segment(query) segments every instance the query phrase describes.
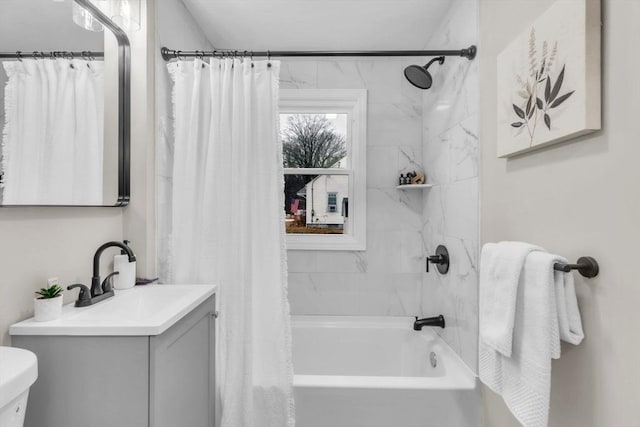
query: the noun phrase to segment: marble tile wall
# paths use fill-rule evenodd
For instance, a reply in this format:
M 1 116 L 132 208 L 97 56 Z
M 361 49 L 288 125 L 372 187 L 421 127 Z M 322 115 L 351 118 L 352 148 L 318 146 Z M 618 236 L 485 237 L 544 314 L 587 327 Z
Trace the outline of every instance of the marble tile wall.
M 288 251 L 289 277 L 289 296 L 293 314 L 369 315 L 416 315 L 420 313 L 423 262 L 422 215 L 422 193 L 398 191 L 396 187 L 399 173 L 422 168 L 422 93 L 404 80 L 403 69 L 413 61 L 381 58 L 374 60 L 319 61 L 287 60 L 281 64 L 281 88 L 368 89 L 367 186 L 367 250 L 363 252 L 335 251 Z
M 450 252 L 451 266 L 447 276 L 432 272 L 423 274 L 421 302 L 424 316 L 429 316 L 443 313 L 448 327 L 438 332 L 472 370 L 477 371 L 478 279 L 479 241 L 478 158 L 478 93 L 479 89 L 478 60 L 471 61 L 461 58 L 451 57 L 441 66 L 433 66 L 434 83 L 431 89 L 423 92 L 423 148 L 422 154 L 428 182 L 435 185 L 423 195 L 422 230 L 423 244 L 429 254 L 433 254 L 437 245 L 444 244 Z M 427 45 L 445 49 L 461 49 L 478 42 L 478 6 L 476 0 L 455 0 L 441 25 Z

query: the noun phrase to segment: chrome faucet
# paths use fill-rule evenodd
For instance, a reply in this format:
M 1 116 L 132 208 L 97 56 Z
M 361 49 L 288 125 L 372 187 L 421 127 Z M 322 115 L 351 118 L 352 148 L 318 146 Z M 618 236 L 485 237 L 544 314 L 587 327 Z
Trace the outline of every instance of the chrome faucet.
M 75 307 L 83 307 L 91 305 L 106 299 L 114 295 L 111 283 L 112 277 L 120 273 L 117 271 L 107 275 L 101 284 L 100 277 L 100 258 L 105 249 L 112 247 L 119 247 L 122 251 L 128 255 L 129 262 L 137 261 L 135 255 L 130 247 L 125 243 L 115 241 L 104 243 L 99 247 L 94 255 L 93 262 L 93 276 L 91 280 L 91 289 L 82 284 L 75 284 L 67 287 L 68 291 L 75 288 L 80 288 L 80 292 L 75 303 Z
M 419 319 L 416 315 L 413 327 L 414 330 L 419 331 L 425 326 L 429 326 L 445 328 L 445 320 L 442 314 L 437 316 L 428 318 Z

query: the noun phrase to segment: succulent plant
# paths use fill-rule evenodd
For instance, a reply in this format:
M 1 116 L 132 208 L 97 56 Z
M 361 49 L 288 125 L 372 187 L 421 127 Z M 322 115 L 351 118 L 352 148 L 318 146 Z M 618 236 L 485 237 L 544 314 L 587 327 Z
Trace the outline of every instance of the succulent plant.
M 56 284 L 54 284 L 50 286 L 45 288 L 41 288 L 40 290 L 35 292 L 37 296 L 38 295 L 39 295 L 38 299 L 50 299 L 55 298 L 61 295 L 63 291 L 63 289 L 59 286 Z

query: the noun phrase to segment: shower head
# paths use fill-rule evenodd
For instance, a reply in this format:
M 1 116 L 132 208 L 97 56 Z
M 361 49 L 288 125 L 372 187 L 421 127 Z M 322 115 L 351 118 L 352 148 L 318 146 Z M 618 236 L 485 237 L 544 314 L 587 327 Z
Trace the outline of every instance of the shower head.
M 404 74 L 408 81 L 416 87 L 422 89 L 429 89 L 432 85 L 432 77 L 428 70 L 429 66 L 434 62 L 438 60 L 439 64 L 443 64 L 445 59 L 444 55 L 433 59 L 423 66 L 415 65 L 411 65 L 405 68 Z

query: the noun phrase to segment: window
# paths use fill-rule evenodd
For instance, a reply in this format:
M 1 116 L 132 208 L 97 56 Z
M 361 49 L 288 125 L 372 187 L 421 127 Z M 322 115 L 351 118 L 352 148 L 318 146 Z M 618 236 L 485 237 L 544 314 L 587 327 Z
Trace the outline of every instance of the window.
M 327 208 L 328 212 L 334 213 L 337 212 L 337 193 L 335 192 L 331 192 L 327 193 L 327 203 L 328 207 Z
M 289 249 L 330 250 L 364 250 L 366 246 L 366 90 L 280 90 L 280 129 L 283 146 L 283 159 L 285 171 L 285 200 L 287 243 Z

